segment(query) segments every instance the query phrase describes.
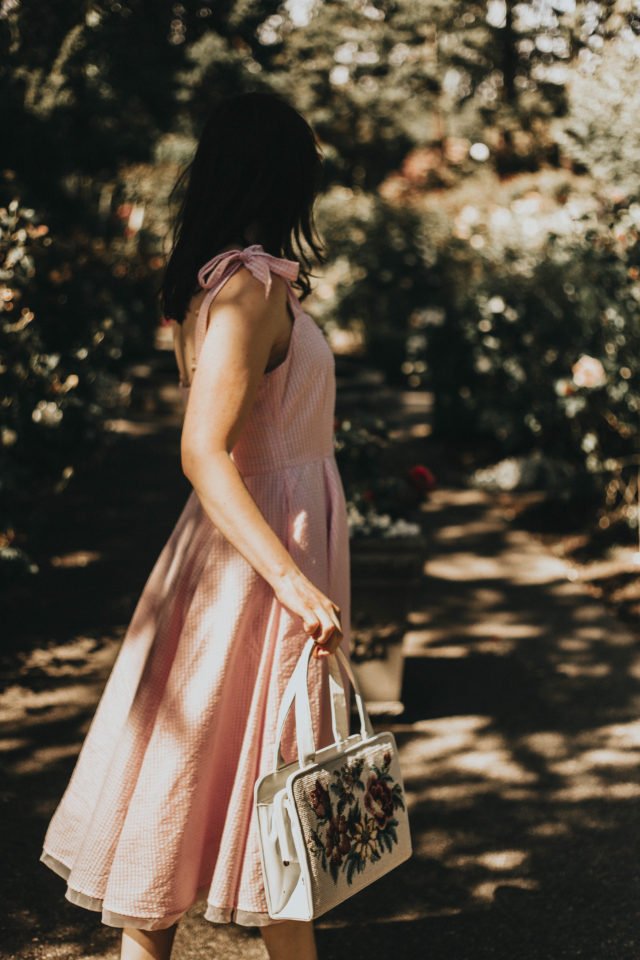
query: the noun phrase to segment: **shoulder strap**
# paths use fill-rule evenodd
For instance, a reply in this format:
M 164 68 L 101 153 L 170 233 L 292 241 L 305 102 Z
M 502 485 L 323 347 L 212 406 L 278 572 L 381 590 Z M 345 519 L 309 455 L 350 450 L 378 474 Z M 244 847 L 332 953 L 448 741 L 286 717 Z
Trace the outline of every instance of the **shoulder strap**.
M 265 252 L 261 244 L 254 244 L 242 250 L 230 250 L 217 255 L 205 264 L 198 273 L 198 283 L 208 291 L 202 301 L 196 322 L 195 339 L 195 353 L 197 361 L 207 328 L 209 305 L 223 284 L 242 266 L 246 266 L 255 277 L 265 284 L 265 299 L 269 296 L 272 282 L 271 273 L 277 274 L 289 281 L 294 280 L 298 277 L 299 262 L 276 257 Z M 294 309 L 296 300 L 287 282 L 287 292 Z

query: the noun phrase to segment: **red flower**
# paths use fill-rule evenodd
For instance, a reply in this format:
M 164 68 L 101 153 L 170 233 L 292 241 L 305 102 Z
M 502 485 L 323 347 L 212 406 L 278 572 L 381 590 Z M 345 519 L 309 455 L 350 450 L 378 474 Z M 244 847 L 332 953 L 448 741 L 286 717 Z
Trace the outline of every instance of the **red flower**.
M 369 813 L 375 820 L 380 828 L 384 828 L 386 824 L 393 816 L 393 798 L 392 793 L 386 782 L 373 775 L 368 778 L 367 787 L 364 799 L 364 804 Z
M 364 498 L 368 499 L 369 500 L 373 500 L 374 498 L 374 493 L 372 490 L 368 489 L 369 490 L 365 490 L 363 494 Z
M 331 811 L 329 794 L 322 785 L 319 780 L 316 781 L 315 789 L 311 790 L 309 794 L 309 799 L 315 812 L 319 819 L 324 819 L 330 816 Z
M 351 845 L 351 840 L 348 833 L 347 823 L 346 818 L 342 815 L 336 815 L 330 822 L 327 831 L 325 843 L 325 848 L 327 856 L 336 866 L 340 866 L 343 856 L 349 852 Z
M 409 480 L 421 493 L 425 494 L 430 490 L 434 488 L 436 484 L 436 480 L 432 472 L 425 465 L 414 465 L 409 471 Z

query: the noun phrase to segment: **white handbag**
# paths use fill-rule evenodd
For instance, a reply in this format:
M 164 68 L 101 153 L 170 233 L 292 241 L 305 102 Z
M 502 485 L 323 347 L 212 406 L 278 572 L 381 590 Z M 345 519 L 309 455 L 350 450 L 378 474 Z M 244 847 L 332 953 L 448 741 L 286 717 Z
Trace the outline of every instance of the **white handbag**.
M 279 710 L 272 772 L 257 779 L 253 793 L 261 859 L 269 916 L 273 919 L 312 920 L 392 870 L 411 856 L 412 850 L 406 802 L 395 740 L 391 732 L 374 733 L 358 684 L 348 661 L 340 649 L 328 657 L 331 708 L 334 743 L 316 752 L 308 691 L 308 666 L 316 641 L 308 639 L 287 686 Z M 281 750 L 282 732 L 290 709 L 294 702 L 298 760 L 285 765 Z M 360 732 L 349 735 L 349 713 L 338 658 L 353 687 L 360 721 Z

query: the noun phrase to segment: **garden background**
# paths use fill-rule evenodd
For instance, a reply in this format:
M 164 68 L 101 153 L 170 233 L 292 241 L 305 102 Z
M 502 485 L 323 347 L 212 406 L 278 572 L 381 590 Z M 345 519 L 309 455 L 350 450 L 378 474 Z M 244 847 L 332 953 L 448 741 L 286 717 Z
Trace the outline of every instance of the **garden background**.
M 154 3 L 153 17 L 142 2 L 28 4 L 5 0 L 0 8 L 3 149 L 0 207 L 0 380 L 2 403 L 0 446 L 0 572 L 13 579 L 37 572 L 39 525 L 83 463 L 109 446 L 108 422 L 132 390 L 127 366 L 147 355 L 159 332 L 158 286 L 170 239 L 169 190 L 193 152 L 198 130 L 212 97 L 241 90 L 270 88 L 284 95 L 307 117 L 318 133 L 327 162 L 317 219 L 329 253 L 310 305 L 337 355 L 360 356 L 384 371 L 387 382 L 433 393 L 432 435 L 465 457 L 473 482 L 501 487 L 538 486 L 570 504 L 585 503 L 597 531 L 637 529 L 640 292 L 638 230 L 640 223 L 637 59 L 640 12 L 635 3 L 551 3 L 325 2 Z M 362 485 L 354 475 L 349 494 L 362 510 Z M 355 423 L 349 441 L 367 426 Z
M 405 717 L 397 725 L 423 857 L 381 896 L 380 916 L 400 891 L 421 917 L 424 901 L 443 919 L 461 911 L 461 927 L 443 920 L 432 956 L 635 957 L 634 929 L 627 926 L 636 880 L 626 801 L 638 794 L 631 765 L 636 755 L 639 666 L 617 628 L 638 629 L 639 584 L 640 232 L 640 2 L 375 0 L 190 3 L 97 2 L 0 0 L 0 544 L 6 821 L 16 825 L 8 856 L 8 917 L 15 922 L 12 957 L 76 957 L 98 920 L 60 918 L 52 897 L 57 878 L 34 879 L 40 834 L 59 797 L 141 588 L 189 492 L 179 467 L 177 375 L 157 297 L 176 203 L 169 191 L 189 160 L 212 98 L 243 90 L 274 89 L 300 110 L 317 132 L 326 163 L 316 219 L 328 253 L 306 305 L 329 339 L 338 375 L 336 451 L 348 499 L 353 555 L 366 573 L 381 563 L 406 579 L 412 536 L 421 529 L 427 562 L 406 623 Z M 521 871 L 521 892 L 554 876 L 559 904 L 590 874 L 586 856 L 596 826 L 619 861 L 597 849 L 600 874 L 568 928 L 566 953 L 546 944 L 523 950 L 515 928 L 558 933 L 544 900 L 496 900 L 492 870 Z M 518 860 L 523 826 L 507 803 L 527 793 L 492 740 L 497 731 L 527 773 L 564 788 L 531 801 L 531 851 Z M 546 576 L 553 556 L 597 565 L 586 586 L 618 619 L 604 628 L 581 593 L 569 600 Z M 590 788 L 588 752 L 614 717 L 620 728 L 606 743 L 619 768 Z M 476 953 L 477 904 L 488 906 L 486 934 L 505 921 L 497 952 Z M 440 780 L 451 819 L 422 791 L 426 771 Z M 547 734 L 585 764 L 554 769 Z M 475 862 L 461 840 L 445 869 L 440 841 L 473 833 Z M 606 905 L 614 944 L 588 953 Z M 582 821 L 563 806 L 572 790 L 594 803 Z M 420 765 L 433 746 L 454 739 L 440 766 Z M 522 529 L 537 536 L 542 559 L 531 553 L 511 535 Z M 518 569 L 541 577 L 533 592 L 517 591 Z M 485 575 L 483 550 L 503 557 L 494 578 Z M 359 638 L 396 642 L 377 622 Z M 417 957 L 429 924 L 408 930 Z M 114 946 L 104 930 L 95 935 L 95 957 Z M 391 602 L 390 589 L 378 592 L 378 622 Z M 40 902 L 36 923 L 29 899 L 35 882 Z M 482 776 L 497 795 L 476 798 Z M 51 953 L 54 928 L 66 945 Z M 563 849 L 567 873 L 553 858 Z

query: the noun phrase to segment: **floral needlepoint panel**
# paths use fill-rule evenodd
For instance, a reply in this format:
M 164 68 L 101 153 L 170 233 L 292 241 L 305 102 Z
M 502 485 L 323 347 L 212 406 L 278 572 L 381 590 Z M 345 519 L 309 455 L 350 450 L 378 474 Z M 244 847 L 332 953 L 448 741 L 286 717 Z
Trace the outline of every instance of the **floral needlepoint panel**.
M 352 757 L 342 756 L 300 778 L 293 786 L 297 806 L 301 816 L 304 839 L 308 854 L 309 864 L 325 908 L 329 909 L 332 900 L 338 902 L 344 898 L 345 888 L 349 893 L 372 882 L 410 855 L 410 840 L 401 777 L 395 753 L 390 743 L 381 742 L 372 745 L 368 751 Z

